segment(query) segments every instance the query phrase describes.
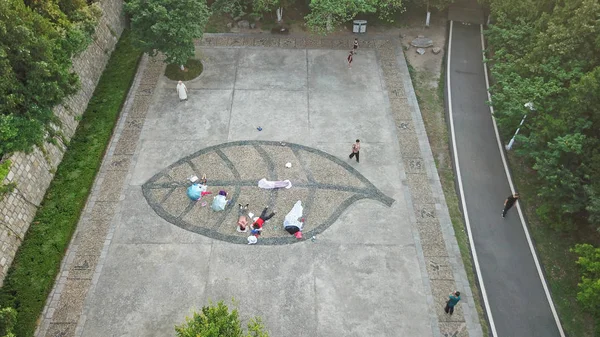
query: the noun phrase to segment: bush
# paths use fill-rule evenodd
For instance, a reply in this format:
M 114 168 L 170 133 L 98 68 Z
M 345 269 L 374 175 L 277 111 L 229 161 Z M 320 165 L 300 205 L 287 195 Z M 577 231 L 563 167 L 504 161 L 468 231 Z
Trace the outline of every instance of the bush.
M 16 324 L 17 320 L 17 312 L 12 308 L 8 307 L 6 308 L 0 309 L 0 336 L 5 337 L 14 337 L 14 334 L 12 333 L 13 329 Z
M 122 36 L 108 63 L 52 182 L 20 247 L 7 274 L 0 292 L 0 307 L 14 307 L 18 314 L 15 334 L 20 337 L 33 336 L 40 315 L 48 295 L 51 290 L 61 263 L 86 201 L 121 109 L 135 74 L 141 52 L 133 48 L 127 30 Z
M 585 309 L 589 311 L 596 319 L 600 319 L 600 248 L 596 248 L 589 244 L 578 244 L 571 250 L 579 255 L 577 263 L 581 271 L 581 281 L 578 285 L 579 291 L 577 295 L 577 299 Z
M 247 333 L 243 332 L 237 309 L 233 309 L 230 313 L 227 305 L 220 301 L 215 305 L 211 304 L 202 308 L 201 312 L 193 312 L 192 317 L 186 317 L 186 322 L 181 325 L 175 327 L 177 337 L 219 337 L 223 336 L 232 337 L 269 337 L 261 321 L 260 317 L 255 317 L 251 319 L 247 326 Z

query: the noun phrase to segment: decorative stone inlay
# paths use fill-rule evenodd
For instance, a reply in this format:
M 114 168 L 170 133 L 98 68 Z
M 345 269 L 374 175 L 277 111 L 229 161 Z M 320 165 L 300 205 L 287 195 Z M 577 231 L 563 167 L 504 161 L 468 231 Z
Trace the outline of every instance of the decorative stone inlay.
M 238 233 L 236 229 L 237 215 L 237 203 L 250 204 L 250 209 L 256 216 L 267 206 L 277 213 L 269 222 L 279 225 L 297 200 L 303 201 L 305 224 L 303 231 L 306 237 L 322 233 L 353 203 L 362 199 L 373 199 L 390 207 L 394 200 L 385 195 L 350 165 L 329 154 L 316 149 L 296 144 L 267 141 L 238 141 L 209 147 L 181 159 L 157 174 L 142 186 L 143 193 L 148 203 L 159 216 L 181 228 L 213 238 L 246 245 L 248 233 Z M 214 212 L 210 207 L 212 197 L 205 197 L 195 202 L 186 196 L 187 177 L 207 173 L 209 190 L 215 195 L 221 189 L 227 190 L 232 202 L 223 212 Z M 298 241 L 279 226 L 279 230 L 272 230 L 266 225 L 258 244 L 290 244 Z M 291 180 L 293 185 L 292 189 L 261 190 L 256 183 L 263 178 L 270 180 Z M 282 168 L 289 159 L 294 163 L 289 170 Z M 278 156 L 278 152 L 286 152 L 293 160 Z M 323 210 L 318 205 L 327 205 Z

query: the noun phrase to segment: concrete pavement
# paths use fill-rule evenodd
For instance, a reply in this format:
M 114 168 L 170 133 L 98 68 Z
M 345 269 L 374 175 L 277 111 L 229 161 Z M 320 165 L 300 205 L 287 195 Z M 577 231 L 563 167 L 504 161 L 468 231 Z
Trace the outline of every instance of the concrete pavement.
M 161 76 L 160 60 L 145 61 L 124 111 L 96 185 L 43 316 L 38 336 L 174 336 L 173 325 L 181 323 L 191 310 L 212 301 L 236 299 L 243 319 L 259 314 L 273 336 L 482 336 L 464 271 L 400 46 L 391 40 L 365 40 L 351 70 L 344 61 L 352 40 L 300 38 L 240 37 L 225 35 L 205 38 L 198 52 L 204 61 L 205 73 L 188 83 L 189 101 L 178 102 L 174 83 Z M 190 169 L 199 175 L 206 171 L 215 191 L 230 181 L 238 198 L 247 198 L 255 215 L 267 203 L 279 214 L 265 228 L 264 239 L 284 239 L 276 245 L 249 246 L 241 243 L 228 213 L 211 213 L 190 204 L 177 187 L 154 199 L 144 198 L 142 186 L 161 173 L 171 182 L 183 183 Z M 310 233 L 318 234 L 316 240 L 294 241 L 281 229 L 281 218 L 298 198 L 311 205 L 307 212 Z M 264 175 L 280 179 L 285 161 L 302 170 L 288 171 L 299 186 L 288 191 L 264 192 L 245 184 Z M 465 294 L 453 317 L 444 315 L 442 308 L 449 291 L 458 289 Z M 362 139 L 361 164 L 347 160 L 351 144 L 357 138 Z M 286 142 L 283 147 L 267 141 Z M 356 193 L 363 193 L 364 198 L 355 199 Z

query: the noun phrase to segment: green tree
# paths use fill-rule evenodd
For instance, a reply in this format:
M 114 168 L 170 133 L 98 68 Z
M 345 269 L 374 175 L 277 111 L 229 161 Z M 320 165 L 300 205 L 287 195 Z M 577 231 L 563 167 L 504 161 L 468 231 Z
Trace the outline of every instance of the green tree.
M 45 11 L 34 7 L 33 9 L 25 5 L 22 0 L 0 0 L 0 98 L 0 155 L 18 151 L 30 151 L 33 145 L 41 145 L 47 138 L 56 134 L 56 126 L 60 124 L 52 110 L 54 106 L 62 102 L 64 98 L 76 92 L 79 85 L 77 75 L 71 71 L 71 58 L 85 46 L 85 39 L 81 30 L 64 28 L 73 26 L 57 7 L 53 7 L 52 16 L 56 21 L 52 21 L 43 15 Z M 35 4 L 49 4 L 42 1 L 36 1 Z
M 600 318 L 600 248 L 587 244 L 578 244 L 571 250 L 579 256 L 577 262 L 581 271 L 581 281 L 578 285 L 579 291 L 577 295 L 577 300 L 593 315 L 597 318 Z
M 359 13 L 378 13 L 381 18 L 391 20 L 392 14 L 399 10 L 403 9 L 402 0 L 311 0 L 310 5 L 311 12 L 305 17 L 308 26 L 313 32 L 324 33 L 331 32 L 336 26 L 352 19 Z
M 225 336 L 230 337 L 268 337 L 268 333 L 266 332 L 261 320 L 258 316 L 251 319 L 247 326 L 247 332 L 243 332 L 237 309 L 230 311 L 227 305 L 220 301 L 215 305 L 211 304 L 202 308 L 201 312 L 193 312 L 192 317 L 186 317 L 186 322 L 180 325 L 175 327 L 177 337 L 221 337 Z
M 153 56 L 160 52 L 165 54 L 167 63 L 179 64 L 183 71 L 183 66 L 194 54 L 194 40 L 202 37 L 207 22 L 210 16 L 210 11 L 205 0 L 130 0 L 124 4 L 125 11 L 131 16 L 131 29 L 139 47 Z

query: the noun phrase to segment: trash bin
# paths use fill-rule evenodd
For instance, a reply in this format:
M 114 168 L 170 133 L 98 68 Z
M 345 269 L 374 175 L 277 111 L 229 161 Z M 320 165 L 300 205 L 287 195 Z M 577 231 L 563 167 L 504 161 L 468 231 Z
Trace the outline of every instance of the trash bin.
M 353 33 L 366 33 L 366 29 L 367 21 L 365 20 L 354 20 L 353 23 Z

